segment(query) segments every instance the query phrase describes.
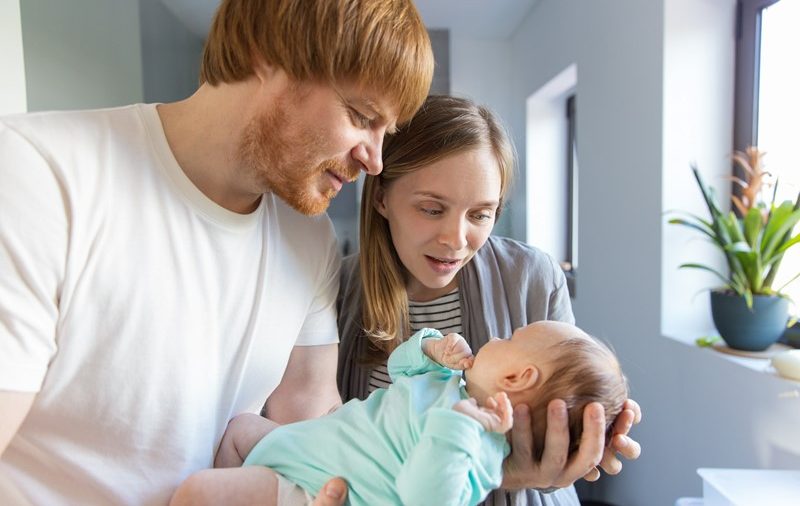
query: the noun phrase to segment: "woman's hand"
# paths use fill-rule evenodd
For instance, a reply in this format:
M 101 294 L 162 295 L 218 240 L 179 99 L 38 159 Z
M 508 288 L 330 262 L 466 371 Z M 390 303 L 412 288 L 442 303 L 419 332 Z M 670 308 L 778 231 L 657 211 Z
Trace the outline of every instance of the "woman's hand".
M 568 460 L 569 436 L 567 410 L 563 400 L 555 399 L 549 403 L 547 411 L 547 428 L 545 436 L 545 446 L 541 461 L 537 463 L 533 461 L 534 447 L 529 407 L 522 402 L 514 408 L 511 442 L 512 449 L 511 454 L 504 463 L 504 474 L 502 487 L 511 490 L 528 488 L 545 489 L 567 487 L 586 475 L 599 464 L 603 456 L 604 438 L 604 410 L 600 403 L 590 403 L 583 411 L 583 432 L 577 452 Z
M 599 478 L 598 465 L 609 474 L 618 474 L 622 466 L 615 453 L 619 452 L 624 457 L 630 459 L 639 458 L 640 445 L 626 435 L 631 426 L 641 420 L 641 411 L 636 401 L 628 400 L 623 410 L 614 422 L 614 435 L 608 448 L 604 448 L 605 430 L 604 408 L 598 403 L 590 403 L 583 411 L 583 431 L 578 451 L 568 459 L 569 436 L 566 406 L 562 400 L 557 399 L 550 402 L 547 413 L 547 426 L 544 451 L 540 463 L 533 462 L 534 452 L 531 421 L 528 405 L 520 404 L 515 407 L 511 439 L 512 453 L 505 461 L 502 487 L 510 490 L 527 488 L 546 489 L 567 487 L 582 477 L 591 482 Z
M 622 463 L 618 457 L 618 454 L 628 460 L 635 460 L 640 456 L 641 448 L 637 442 L 628 436 L 631 427 L 641 421 L 642 416 L 641 409 L 635 400 L 627 399 L 622 411 L 616 418 L 613 425 L 613 433 L 609 445 L 605 448 L 603 456 L 599 466 L 609 475 L 617 475 L 622 469 Z M 596 467 L 583 477 L 588 481 L 594 481 L 599 478 L 600 472 Z

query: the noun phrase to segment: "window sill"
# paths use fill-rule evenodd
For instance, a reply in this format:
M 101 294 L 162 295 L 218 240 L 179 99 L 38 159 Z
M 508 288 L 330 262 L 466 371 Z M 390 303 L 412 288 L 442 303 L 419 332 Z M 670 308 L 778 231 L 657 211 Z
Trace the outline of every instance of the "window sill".
M 764 374 L 772 376 L 780 380 L 788 383 L 796 387 L 800 386 L 800 381 L 793 380 L 779 375 L 771 364 L 770 360 L 771 356 L 778 352 L 793 349 L 785 344 L 777 343 L 764 352 L 753 353 L 760 356 L 743 356 L 735 355 L 729 352 L 721 351 L 715 347 L 700 347 L 696 345 L 694 341 L 696 336 L 693 337 L 686 334 L 674 332 L 661 333 L 666 338 L 696 350 L 697 352 L 705 354 L 711 360 L 724 360 L 745 368 Z M 794 393 L 800 397 L 800 391 L 795 389 Z

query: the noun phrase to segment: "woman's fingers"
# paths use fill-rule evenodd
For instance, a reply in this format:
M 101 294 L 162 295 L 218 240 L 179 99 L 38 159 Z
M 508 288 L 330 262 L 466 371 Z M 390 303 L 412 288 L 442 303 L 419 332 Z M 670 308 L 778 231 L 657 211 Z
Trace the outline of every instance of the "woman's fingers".
M 596 468 L 598 467 L 594 467 L 582 478 L 585 480 L 591 482 L 597 481 L 600 477 L 600 471 Z
M 533 461 L 534 443 L 532 435 L 532 429 L 530 415 L 530 408 L 525 404 L 519 404 L 514 409 L 514 423 L 512 429 L 511 443 L 512 447 L 512 455 L 516 464 L 520 466 L 530 467 Z
M 605 448 L 605 418 L 603 406 L 598 403 L 594 402 L 587 405 L 583 413 L 583 430 L 577 452 L 569 462 L 556 486 L 562 487 L 570 485 L 579 479 L 588 475 L 594 477 L 593 469 L 599 465 L 603 457 Z
M 642 417 L 641 409 L 635 401 L 628 399 L 625 404 L 623 410 L 616 418 L 613 425 L 614 434 L 612 436 L 609 447 L 605 449 L 600 466 L 607 474 L 614 475 L 620 473 L 623 466 L 618 454 L 626 459 L 631 460 L 637 459 L 641 453 L 641 446 L 637 442 L 627 435 L 633 424 L 638 423 Z
M 639 424 L 642 418 L 642 413 L 640 405 L 636 401 L 632 399 L 627 399 L 623 408 L 625 410 L 630 410 L 634 412 L 633 424 Z
M 611 439 L 611 449 L 615 452 L 621 454 L 626 460 L 633 460 L 638 459 L 641 453 L 641 448 L 640 444 L 628 436 L 617 434 Z
M 502 487 L 509 490 L 515 490 L 524 488 L 539 487 L 543 488 L 549 486 L 532 480 L 538 478 L 538 474 L 533 462 L 533 442 L 530 409 L 526 404 L 521 403 L 513 408 L 513 424 L 511 430 L 511 453 L 504 463 L 504 469 Z
M 635 418 L 635 412 L 631 409 L 623 409 L 614 421 L 613 426 L 613 430 L 614 434 L 618 434 L 627 435 L 631 428 L 634 422 Z
M 564 484 L 560 478 L 566 467 L 569 447 L 569 433 L 567 411 L 564 400 L 556 399 L 549 403 L 547 410 L 547 426 L 545 434 L 545 444 L 540 467 L 540 475 L 543 481 L 552 485 L 560 487 L 568 485 L 569 483 Z M 580 474 L 576 479 L 582 476 L 585 472 Z

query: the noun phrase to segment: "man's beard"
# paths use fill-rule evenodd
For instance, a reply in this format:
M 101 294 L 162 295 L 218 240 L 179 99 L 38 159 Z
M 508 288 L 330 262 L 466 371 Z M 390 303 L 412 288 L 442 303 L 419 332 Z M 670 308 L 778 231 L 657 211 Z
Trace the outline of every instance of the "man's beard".
M 255 117 L 248 126 L 242 139 L 240 148 L 242 167 L 245 171 L 249 172 L 261 191 L 272 192 L 300 213 L 307 215 L 317 215 L 324 212 L 338 192 L 330 187 L 325 171 L 330 171 L 342 177 L 345 182 L 355 180 L 361 172 L 359 168 L 353 169 L 334 159 L 328 159 L 314 165 L 314 161 L 325 148 L 325 137 L 305 130 L 293 135 L 289 132 L 290 123 L 285 109 L 279 105 L 271 112 Z

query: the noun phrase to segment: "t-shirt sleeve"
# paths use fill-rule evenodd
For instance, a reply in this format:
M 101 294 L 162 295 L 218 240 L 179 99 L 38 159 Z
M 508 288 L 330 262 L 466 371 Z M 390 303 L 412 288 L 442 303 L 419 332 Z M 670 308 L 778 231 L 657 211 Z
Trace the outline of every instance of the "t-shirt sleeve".
M 64 275 L 67 251 L 68 229 L 67 206 L 63 183 L 43 155 L 24 137 L 4 124 L 0 122 L 0 390 L 38 392 L 41 388 L 49 363 L 57 350 L 56 327 L 58 319 L 60 289 Z
M 326 256 L 323 261 L 324 268 L 320 270 L 319 281 L 317 289 L 295 344 L 300 346 L 319 345 L 338 343 L 338 332 L 336 314 L 336 300 L 340 282 L 339 277 L 341 266 L 341 256 L 338 249 L 335 237 L 328 221 L 329 238 Z

